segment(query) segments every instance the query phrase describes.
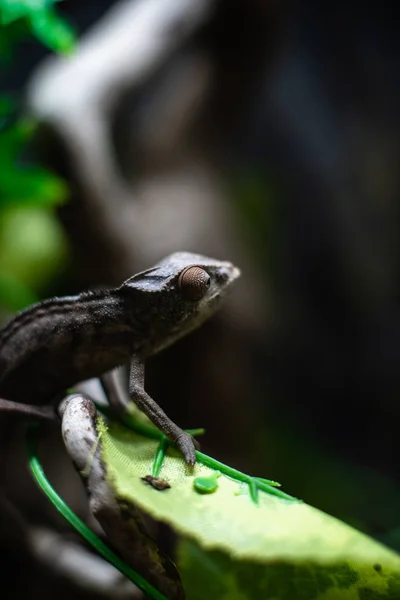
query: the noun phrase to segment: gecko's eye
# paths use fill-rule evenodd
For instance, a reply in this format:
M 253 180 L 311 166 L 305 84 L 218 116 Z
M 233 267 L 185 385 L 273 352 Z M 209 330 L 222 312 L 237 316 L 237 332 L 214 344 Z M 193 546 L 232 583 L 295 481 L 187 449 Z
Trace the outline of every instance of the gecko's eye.
M 186 297 L 193 300 L 200 300 L 205 294 L 210 285 L 211 279 L 209 274 L 203 268 L 196 266 L 189 266 L 180 273 L 178 281 L 178 286 Z

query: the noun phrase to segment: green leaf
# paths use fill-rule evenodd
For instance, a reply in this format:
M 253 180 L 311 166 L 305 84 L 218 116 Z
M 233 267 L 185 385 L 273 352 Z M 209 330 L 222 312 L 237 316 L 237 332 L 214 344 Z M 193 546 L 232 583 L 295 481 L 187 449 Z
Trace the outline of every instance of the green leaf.
M 215 599 L 312 600 L 398 598 L 400 587 L 400 556 L 363 534 L 332 517 L 304 503 L 286 501 L 258 489 L 258 505 L 250 499 L 248 486 L 221 473 L 218 479 L 218 488 L 212 494 L 198 494 L 193 485 L 194 479 L 215 477 L 215 470 L 197 463 L 191 473 L 176 450 L 169 449 L 159 474 L 172 488 L 160 492 L 144 484 L 141 478 L 151 473 L 159 441 L 135 433 L 120 425 L 111 423 L 108 430 L 102 430 L 102 451 L 108 477 L 118 499 L 130 501 L 156 519 L 168 524 L 185 540 L 180 546 L 179 561 L 188 600 Z
M 66 200 L 68 193 L 66 184 L 59 178 L 44 168 L 33 166 L 19 166 L 18 162 L 36 128 L 36 123 L 31 119 L 20 119 L 15 123 L 9 125 L 6 118 L 11 118 L 12 113 L 7 114 L 7 107 L 11 107 L 6 97 L 2 97 L 3 101 L 3 111 L 0 115 L 0 127 L 4 125 L 0 137 L 0 207 L 21 205 L 52 206 L 62 203 Z M 2 124 L 1 115 L 4 114 L 4 120 Z
M 67 246 L 64 233 L 57 218 L 48 209 L 33 208 L 19 208 L 0 211 L 0 272 L 11 276 L 22 284 L 38 292 L 56 275 L 67 256 Z
M 75 46 L 76 37 L 74 29 L 65 19 L 61 17 L 53 10 L 53 6 L 57 0 L 0 0 L 0 25 L 7 26 L 14 25 L 16 21 L 23 20 L 28 24 L 33 34 L 44 44 L 52 50 L 70 55 Z M 0 42 L 0 48 L 3 54 L 8 54 L 10 49 L 7 37 L 7 30 L 2 29 L 1 35 L 5 36 Z
M 400 596 L 400 578 L 397 567 L 387 570 L 378 560 L 374 562 L 375 555 L 370 556 L 368 564 L 354 564 L 351 559 L 333 563 L 313 560 L 280 559 L 263 562 L 237 560 L 222 552 L 205 550 L 191 540 L 184 539 L 179 542 L 177 563 L 186 595 L 187 600 L 258 600 L 397 600 Z
M 42 12 L 31 16 L 30 20 L 32 31 L 39 40 L 53 51 L 60 52 L 66 54 L 71 54 L 75 47 L 75 32 L 70 24 L 53 12 L 47 11 Z
M 2 125 L 0 140 L 0 164 L 1 168 L 6 167 L 12 167 L 19 157 L 35 130 L 36 126 L 35 122 L 31 119 L 19 119 L 18 121 L 10 123 L 6 118 L 7 117 L 11 118 L 13 114 L 12 112 L 1 115 L 5 118 Z
M 8 25 L 23 17 L 27 16 L 32 11 L 32 7 L 30 2 L 25 0 L 1 0 L 0 5 L 0 25 Z
M 7 170 L 3 169 L 0 170 L 0 207 L 17 206 L 25 206 L 48 207 L 58 205 L 66 200 L 68 193 L 66 184 L 60 179 L 48 171 L 37 167 L 21 169 L 16 168 Z
M 0 24 L 7 25 L 21 18 L 29 18 L 33 16 L 37 13 L 45 12 L 54 4 L 59 0 L 0 0 Z

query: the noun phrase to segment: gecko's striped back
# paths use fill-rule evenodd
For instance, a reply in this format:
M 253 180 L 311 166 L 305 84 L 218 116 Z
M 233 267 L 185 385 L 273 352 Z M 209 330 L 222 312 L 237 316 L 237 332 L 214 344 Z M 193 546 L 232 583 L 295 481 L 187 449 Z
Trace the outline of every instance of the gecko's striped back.
M 100 375 L 104 372 L 128 361 L 135 344 L 132 326 L 127 320 L 119 297 L 111 292 L 102 291 L 61 298 L 55 298 L 35 305 L 17 315 L 0 332 L 0 397 L 21 402 L 42 404 L 48 402 L 56 395 L 79 381 Z

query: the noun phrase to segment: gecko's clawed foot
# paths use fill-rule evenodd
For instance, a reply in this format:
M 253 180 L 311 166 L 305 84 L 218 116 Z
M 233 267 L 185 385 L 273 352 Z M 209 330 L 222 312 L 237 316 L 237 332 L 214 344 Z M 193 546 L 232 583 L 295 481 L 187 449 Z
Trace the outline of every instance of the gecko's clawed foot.
M 188 465 L 192 466 L 196 463 L 196 459 L 195 448 L 199 446 L 198 442 L 189 434 L 183 431 L 174 442 L 182 454 L 185 460 Z

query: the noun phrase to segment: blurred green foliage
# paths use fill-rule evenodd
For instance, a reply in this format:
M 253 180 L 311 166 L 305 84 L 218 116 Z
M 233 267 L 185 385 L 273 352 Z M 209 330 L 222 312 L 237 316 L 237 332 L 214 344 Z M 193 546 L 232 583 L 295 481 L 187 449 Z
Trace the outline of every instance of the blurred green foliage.
M 17 98 L 2 94 L 0 98 L 0 319 L 38 299 L 65 262 L 67 255 L 66 240 L 55 213 L 55 207 L 66 200 L 69 194 L 65 183 L 51 172 L 39 165 L 31 163 L 27 156 L 30 142 L 35 132 L 36 124 L 32 119 L 20 114 Z M 5 62 L 12 68 L 12 57 L 16 50 L 16 44 L 31 34 L 50 49 L 64 53 L 72 52 L 75 42 L 75 34 L 70 25 L 54 11 L 54 0 L 0 0 L 0 61 Z
M 53 6 L 58 0 L 0 0 L 0 23 L 1 27 L 0 38 L 0 57 L 10 61 L 15 44 L 28 34 L 32 34 L 51 50 L 68 54 L 73 51 L 75 43 L 75 34 L 73 28 L 55 12 Z
M 23 117 L 12 122 L 13 108 L 11 98 L 2 96 L 0 100 L 0 117 L 3 121 L 3 127 L 0 126 L 0 207 L 25 206 L 35 206 L 50 207 L 66 199 L 67 191 L 65 184 L 58 178 L 42 167 L 29 165 L 21 165 L 20 159 L 35 129 L 35 123 Z M 5 112 L 8 107 L 9 113 Z

